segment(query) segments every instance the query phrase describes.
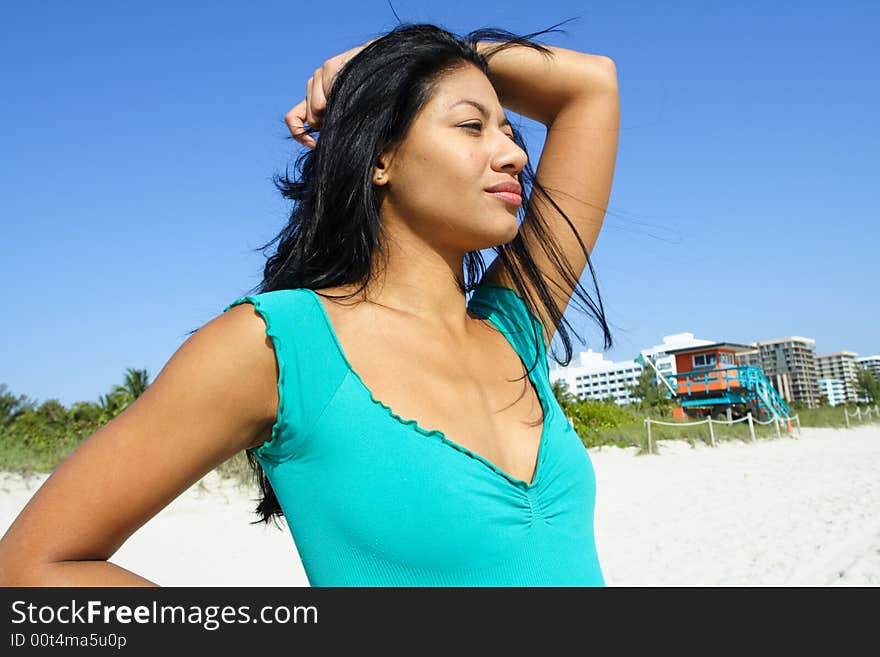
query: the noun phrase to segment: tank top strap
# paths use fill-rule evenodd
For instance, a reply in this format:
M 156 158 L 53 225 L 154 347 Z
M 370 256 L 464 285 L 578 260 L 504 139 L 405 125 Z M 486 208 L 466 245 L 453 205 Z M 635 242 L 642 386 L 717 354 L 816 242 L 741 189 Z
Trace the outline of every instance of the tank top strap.
M 552 389 L 549 379 L 549 366 L 545 347 L 543 341 L 543 325 L 522 297 L 513 289 L 491 283 L 483 282 L 475 289 L 468 303 L 468 308 L 478 316 L 491 319 L 504 333 L 528 368 L 536 361 L 535 372 L 545 394 L 552 395 Z

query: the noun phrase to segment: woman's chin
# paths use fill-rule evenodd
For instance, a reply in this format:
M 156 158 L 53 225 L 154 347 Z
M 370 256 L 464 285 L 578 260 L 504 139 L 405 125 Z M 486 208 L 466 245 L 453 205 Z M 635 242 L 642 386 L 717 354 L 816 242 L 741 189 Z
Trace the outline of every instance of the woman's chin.
M 518 224 L 515 220 L 512 224 L 503 226 L 501 230 L 494 232 L 492 236 L 492 243 L 489 248 L 493 246 L 499 246 L 503 244 L 506 244 L 514 240 L 520 230 Z
M 505 224 L 505 231 L 506 239 L 505 243 L 513 240 L 517 235 L 519 231 L 519 223 L 517 215 L 515 213 L 508 216 L 508 220 Z
M 519 223 L 516 215 L 507 213 L 490 212 L 485 214 L 478 224 L 472 224 L 467 231 L 459 234 L 460 237 L 467 237 L 468 245 L 467 251 L 474 251 L 492 248 L 511 242 L 517 235 L 519 231 Z M 476 227 L 479 231 L 473 231 Z

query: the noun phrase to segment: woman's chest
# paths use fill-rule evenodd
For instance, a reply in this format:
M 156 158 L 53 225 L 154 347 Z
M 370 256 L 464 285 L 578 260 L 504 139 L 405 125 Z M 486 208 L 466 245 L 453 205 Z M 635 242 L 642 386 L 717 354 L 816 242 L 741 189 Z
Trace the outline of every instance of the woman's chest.
M 523 362 L 504 335 L 483 324 L 470 341 L 455 344 L 435 333 L 414 331 L 404 323 L 387 323 L 381 328 L 375 323 L 352 321 L 338 315 L 333 318 L 338 341 L 355 379 L 372 398 L 388 408 L 393 414 L 426 430 L 437 431 L 451 441 L 479 455 L 513 477 L 526 482 L 533 481 L 544 425 L 541 397 L 533 378 L 544 364 L 537 362 L 530 377 Z
M 382 559 L 428 569 L 473 567 L 475 558 L 484 566 L 496 564 L 532 540 L 591 541 L 596 479 L 587 452 L 562 415 L 555 412 L 548 426 L 538 465 L 538 478 L 533 486 L 514 479 L 474 453 L 436 433 L 419 429 L 389 414 L 385 408 L 360 394 L 360 388 L 347 376 L 295 458 L 272 468 L 269 475 L 304 561 L 319 558 L 326 546 L 352 553 L 381 555 Z

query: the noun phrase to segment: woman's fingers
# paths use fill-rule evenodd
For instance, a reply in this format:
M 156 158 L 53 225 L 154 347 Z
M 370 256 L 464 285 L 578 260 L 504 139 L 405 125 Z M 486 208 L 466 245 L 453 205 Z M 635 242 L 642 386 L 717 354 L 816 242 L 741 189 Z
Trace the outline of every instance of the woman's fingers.
M 306 82 L 306 98 L 289 111 L 285 116 L 285 121 L 294 138 L 300 143 L 310 148 L 316 147 L 316 141 L 312 136 L 305 133 L 305 123 L 308 123 L 310 129 L 320 129 L 326 107 L 326 97 L 338 73 L 347 61 L 376 39 L 373 39 L 365 44 L 352 49 L 328 60 L 319 68 L 315 70 L 314 75 Z
M 307 81 L 306 90 L 306 118 L 310 127 L 314 128 L 316 127 L 316 123 L 314 115 L 312 111 L 313 84 L 314 78 L 312 77 Z
M 316 70 L 311 80 L 311 94 L 310 103 L 311 113 L 317 123 L 321 124 L 326 107 L 326 94 L 329 90 L 324 87 L 323 67 Z
M 316 145 L 315 139 L 306 133 L 304 124 L 307 120 L 307 114 L 306 109 L 307 105 L 307 101 L 303 100 L 288 112 L 285 116 L 285 122 L 295 140 L 301 144 L 313 149 Z
M 306 98 L 289 111 L 285 116 L 285 121 L 293 137 L 300 143 L 313 149 L 316 145 L 316 141 L 312 136 L 305 133 L 305 122 L 312 129 L 320 129 L 322 116 L 326 107 L 326 98 L 323 86 L 322 72 L 319 68 L 307 82 L 306 87 Z

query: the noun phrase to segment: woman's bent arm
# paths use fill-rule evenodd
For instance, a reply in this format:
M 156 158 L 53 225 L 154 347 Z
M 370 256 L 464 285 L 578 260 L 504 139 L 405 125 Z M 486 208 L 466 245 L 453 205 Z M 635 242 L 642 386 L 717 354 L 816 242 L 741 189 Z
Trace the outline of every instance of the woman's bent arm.
M 61 463 L 38 490 L 0 540 L 0 586 L 157 586 L 151 581 L 107 561 L 134 532 L 207 473 L 245 448 L 257 446 L 269 438 L 278 408 L 277 365 L 271 340 L 265 333 L 265 325 L 251 304 L 241 304 L 218 316 L 195 332 L 174 354 L 148 389 L 125 411 L 86 440 Z
M 549 230 L 562 251 L 561 255 L 577 281 L 588 266 L 584 248 L 591 255 L 603 224 L 611 191 L 618 147 L 620 103 L 616 64 L 608 57 L 548 46 L 554 55 L 550 59 L 526 46 L 515 46 L 491 56 L 489 66 L 498 86 L 499 100 L 503 106 L 546 125 L 547 134 L 535 175 L 537 181 L 552 197 L 556 207 L 548 203 L 542 194 L 532 195 L 530 204 L 541 210 Z M 547 286 L 560 309 L 567 308 L 576 289 L 557 275 L 556 256 L 546 251 L 541 238 L 532 228 L 534 221 L 527 211 L 521 225 L 522 239 L 547 282 Z M 509 287 L 516 286 L 499 257 L 486 270 L 483 281 Z M 549 344 L 557 328 L 553 318 L 542 308 L 536 308 L 537 313 L 546 331 L 545 346 Z M 497 47 L 491 42 L 480 42 L 477 49 L 485 55 Z M 524 285 L 535 300 L 540 297 L 538 292 L 525 280 Z M 567 221 L 557 212 L 557 207 L 567 215 Z

